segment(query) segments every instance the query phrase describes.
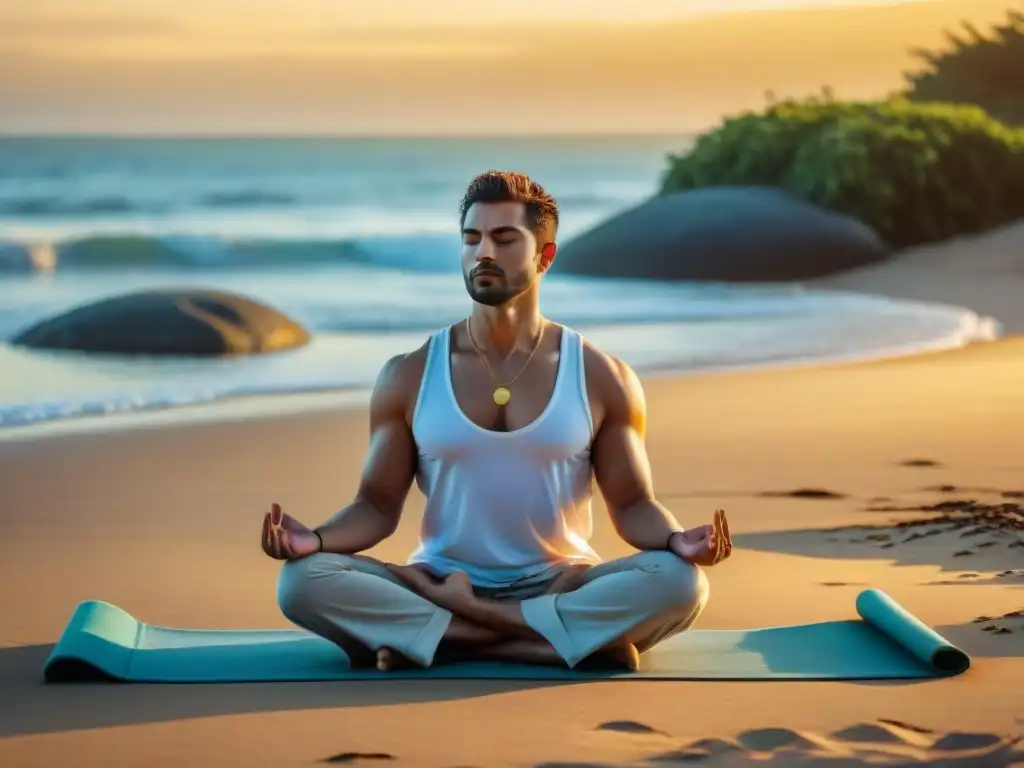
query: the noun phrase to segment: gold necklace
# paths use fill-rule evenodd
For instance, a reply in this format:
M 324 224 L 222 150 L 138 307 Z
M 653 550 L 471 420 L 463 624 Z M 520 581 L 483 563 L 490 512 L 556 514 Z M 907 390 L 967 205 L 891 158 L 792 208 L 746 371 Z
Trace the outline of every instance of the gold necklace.
M 503 383 L 498 380 L 490 369 L 483 352 L 477 344 L 473 336 L 471 326 L 471 319 L 467 317 L 467 335 L 485 370 L 492 380 L 497 385 L 492 394 L 493 401 L 499 406 L 505 406 L 511 400 L 511 393 L 509 388 L 525 371 L 538 349 L 543 333 L 543 326 L 538 335 L 531 352 L 518 374 L 508 382 Z

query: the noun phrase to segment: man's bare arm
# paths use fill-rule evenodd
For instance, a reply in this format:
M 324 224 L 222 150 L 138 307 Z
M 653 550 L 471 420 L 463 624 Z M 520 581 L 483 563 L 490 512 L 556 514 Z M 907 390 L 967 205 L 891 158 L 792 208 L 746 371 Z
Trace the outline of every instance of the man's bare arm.
M 323 543 L 322 551 L 345 554 L 357 553 L 371 548 L 394 533 L 398 525 L 404 504 L 414 479 L 417 463 L 416 447 L 408 420 L 409 406 L 415 400 L 423 365 L 421 352 L 394 357 L 385 364 L 375 385 L 370 404 L 370 435 L 368 451 L 357 493 L 353 502 L 338 512 L 317 529 Z
M 639 379 L 629 366 L 617 359 L 588 348 L 587 352 L 588 382 L 600 404 L 603 415 L 592 445 L 592 458 L 596 481 L 608 508 L 613 525 L 622 539 L 638 550 L 666 550 L 671 533 L 683 530 L 671 512 L 655 499 L 651 469 L 645 443 L 647 420 L 645 396 Z

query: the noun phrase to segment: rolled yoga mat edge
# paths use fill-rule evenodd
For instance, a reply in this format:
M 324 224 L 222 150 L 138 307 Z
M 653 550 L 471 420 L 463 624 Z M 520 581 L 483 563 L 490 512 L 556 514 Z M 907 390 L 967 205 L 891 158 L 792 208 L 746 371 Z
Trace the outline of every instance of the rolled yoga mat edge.
M 705 680 L 783 680 L 925 679 L 952 676 L 966 671 L 971 664 L 968 655 L 926 626 L 881 590 L 869 589 L 858 594 L 855 608 L 862 619 L 744 630 L 689 630 L 663 642 L 642 656 L 639 672 L 589 671 L 508 663 L 472 662 L 382 673 L 372 669 L 351 669 L 344 653 L 333 644 L 301 629 L 269 630 L 201 630 L 168 628 L 143 623 L 116 605 L 100 601 L 84 601 L 76 609 L 43 668 L 46 683 L 91 680 L 149 683 L 203 683 L 396 679 L 509 679 L 534 680 L 637 679 Z
M 940 673 L 958 675 L 968 670 L 971 662 L 969 655 L 941 636 L 896 602 L 891 596 L 880 590 L 871 588 L 861 591 L 856 600 L 856 610 L 863 619 L 913 655 Z
M 142 629 L 142 623 L 117 606 L 101 601 L 86 601 L 79 604 L 50 654 L 44 666 L 44 677 L 47 682 L 93 679 L 123 680 L 128 678 L 131 655 L 135 651 Z

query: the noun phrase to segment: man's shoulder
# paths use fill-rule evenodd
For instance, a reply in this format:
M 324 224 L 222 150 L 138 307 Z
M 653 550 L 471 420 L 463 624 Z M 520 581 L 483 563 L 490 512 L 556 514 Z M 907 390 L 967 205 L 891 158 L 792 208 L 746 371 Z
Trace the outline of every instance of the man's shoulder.
M 603 415 L 601 424 L 627 424 L 643 433 L 646 429 L 646 408 L 645 397 L 640 379 L 631 367 L 619 357 L 603 351 L 584 339 L 583 352 L 588 392 L 599 402 Z
M 430 344 L 429 338 L 417 349 L 396 355 L 387 360 L 381 368 L 374 387 L 372 407 L 398 411 L 407 411 L 418 397 L 419 389 L 426 365 Z
M 600 391 L 627 392 L 639 385 L 639 379 L 631 367 L 620 358 L 602 350 L 584 337 L 583 342 L 583 357 L 586 374 L 589 385 L 598 387 Z
M 425 369 L 430 345 L 429 338 L 417 349 L 395 355 L 385 362 L 380 372 L 377 383 L 378 387 L 397 388 L 402 389 L 412 385 L 418 385 Z

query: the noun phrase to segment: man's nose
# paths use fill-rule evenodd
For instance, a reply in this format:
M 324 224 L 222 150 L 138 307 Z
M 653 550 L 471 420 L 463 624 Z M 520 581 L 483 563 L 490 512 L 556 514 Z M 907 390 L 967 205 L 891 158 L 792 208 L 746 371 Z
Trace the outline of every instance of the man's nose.
M 475 257 L 477 262 L 492 261 L 494 260 L 494 252 L 493 245 L 489 238 L 482 238 L 477 247 Z

